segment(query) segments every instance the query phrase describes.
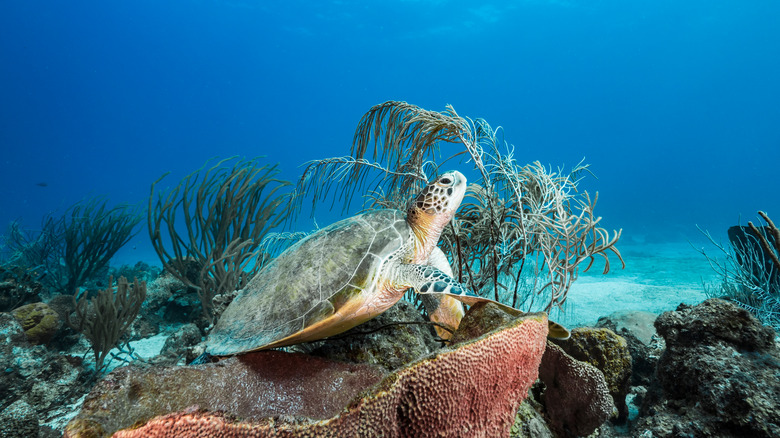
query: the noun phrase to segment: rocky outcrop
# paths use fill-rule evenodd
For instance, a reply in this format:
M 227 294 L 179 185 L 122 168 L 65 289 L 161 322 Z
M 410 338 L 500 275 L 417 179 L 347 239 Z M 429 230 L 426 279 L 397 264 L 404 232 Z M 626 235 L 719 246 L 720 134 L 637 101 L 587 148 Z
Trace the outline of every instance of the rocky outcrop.
M 35 271 L 31 271 L 20 266 L 0 266 L 0 312 L 8 312 L 17 307 L 30 303 L 40 301 L 40 294 L 44 289 L 42 284 L 34 278 L 40 274 Z
M 663 341 L 655 330 L 654 323 L 658 315 L 650 312 L 640 311 L 621 311 L 599 318 L 596 328 L 608 328 L 625 339 L 632 362 L 630 386 L 648 386 L 655 380 L 655 369 L 660 355 L 663 351 Z
M 666 349 L 658 362 L 657 373 L 660 386 L 651 389 L 642 408 L 636 431 L 650 431 L 654 437 L 691 437 L 728 436 L 780 437 L 780 355 L 775 344 L 775 332 L 770 328 L 764 326 L 747 311 L 729 302 L 710 298 L 697 306 L 681 305 L 675 311 L 663 313 L 656 321 L 655 327 L 666 342 Z
M 22 400 L 18 400 L 0 412 L 0 437 L 7 438 L 37 438 L 40 434 L 40 423 L 37 412 L 27 403 Z
M 356 398 L 339 414 L 324 420 L 310 412 L 264 412 L 251 416 L 245 410 L 236 411 L 238 399 L 227 403 L 231 409 L 227 415 L 211 410 L 176 408 L 187 403 L 214 403 L 218 393 L 244 400 L 243 406 L 251 407 L 279 405 L 294 389 L 278 387 L 279 381 L 269 385 L 247 383 L 251 380 L 267 376 L 268 372 L 256 373 L 250 368 L 235 366 L 248 360 L 265 362 L 288 375 L 284 380 L 301 379 L 296 386 L 312 393 L 315 385 L 333 389 L 333 380 L 313 372 L 328 369 L 334 362 L 314 357 L 272 351 L 254 353 L 214 364 L 140 372 L 125 367 L 110 374 L 90 395 L 81 414 L 68 425 L 66 436 L 104 436 L 120 428 L 147 421 L 144 426 L 123 432 L 118 436 L 194 436 L 198 433 L 207 434 L 219 429 L 224 436 L 237 436 L 246 430 L 264 437 L 283 430 L 292 436 L 429 436 L 434 433 L 446 436 L 506 436 L 510 431 L 519 404 L 536 378 L 545 344 L 547 321 L 543 314 L 534 314 L 514 321 L 500 329 L 419 360 L 390 374 L 362 396 Z M 147 409 L 134 417 L 127 415 L 127 408 L 143 399 L 144 391 L 152 391 L 156 404 L 180 411 L 152 419 L 156 414 Z M 271 389 L 271 396 L 263 396 L 249 387 Z M 293 358 L 305 362 L 316 362 L 311 366 L 289 363 Z M 303 395 L 294 398 L 295 406 L 305 405 Z M 289 422 L 289 415 L 303 415 L 308 418 Z M 179 402 L 171 404 L 166 393 L 171 393 Z M 271 415 L 277 419 L 246 420 Z M 315 397 L 310 406 L 320 406 L 322 402 Z M 230 415 L 237 415 L 245 420 L 239 421 Z M 121 411 L 121 426 L 116 419 Z M 343 362 L 340 366 L 357 367 Z M 111 413 L 104 406 L 112 406 Z

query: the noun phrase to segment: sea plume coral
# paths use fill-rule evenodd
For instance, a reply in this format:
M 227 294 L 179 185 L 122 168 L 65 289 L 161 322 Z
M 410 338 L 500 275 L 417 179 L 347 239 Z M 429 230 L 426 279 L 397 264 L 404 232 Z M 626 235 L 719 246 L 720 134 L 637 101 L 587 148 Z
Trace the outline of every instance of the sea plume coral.
M 588 269 L 597 255 L 605 260 L 605 274 L 610 268 L 609 252 L 623 262 L 616 245 L 621 231 L 610 232 L 600 226 L 601 218 L 594 214 L 597 197 L 578 192 L 577 185 L 582 173 L 588 171 L 588 166 L 580 164 L 567 173 L 546 168 L 537 162 L 522 166 L 515 161 L 513 148 L 499 138 L 501 128 L 494 130 L 485 120 L 460 117 L 450 105 L 444 112 L 429 111 L 404 102 L 388 101 L 373 107 L 362 117 L 354 135 L 351 156 L 327 158 L 309 162 L 296 187 L 296 199 L 299 203 L 305 194 L 311 196 L 313 202 L 335 194 L 347 209 L 355 194 L 367 189 L 370 193 L 365 207 L 405 209 L 409 194 L 419 191 L 438 170 L 438 164 L 454 159 L 466 159 L 479 175 L 477 183 L 470 186 L 459 212 L 442 235 L 442 246 L 460 282 L 470 287 L 474 292 L 511 306 L 548 311 L 564 303 L 571 284 L 576 279 L 581 268 Z M 522 287 L 521 274 L 533 270 L 531 286 Z
M 726 299 L 746 309 L 765 324 L 780 330 L 780 230 L 765 212 L 759 210 L 758 214 L 766 225 L 757 225 L 750 221 L 747 226 L 733 226 L 728 229 L 729 245 L 725 246 L 716 242 L 709 232 L 700 230 L 725 256 L 725 261 L 721 261 L 709 256 L 703 248 L 697 250 L 708 259 L 710 265 L 720 278 L 720 284 L 714 287 L 705 285 L 705 291 L 709 297 Z

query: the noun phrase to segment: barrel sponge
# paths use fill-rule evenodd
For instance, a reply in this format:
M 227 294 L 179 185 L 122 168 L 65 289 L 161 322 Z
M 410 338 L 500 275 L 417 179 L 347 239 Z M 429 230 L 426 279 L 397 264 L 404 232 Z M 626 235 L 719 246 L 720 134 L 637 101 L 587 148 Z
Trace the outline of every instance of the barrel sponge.
M 453 436 L 485 437 L 508 436 L 518 407 L 537 377 L 546 342 L 547 319 L 545 314 L 532 314 L 516 320 L 498 330 L 416 362 L 389 375 L 366 394 L 350 403 L 342 413 L 324 421 L 269 419 L 253 422 L 243 422 L 221 413 L 190 409 L 154 418 L 138 428 L 118 431 L 113 437 L 331 437 L 351 436 L 358 437 Z

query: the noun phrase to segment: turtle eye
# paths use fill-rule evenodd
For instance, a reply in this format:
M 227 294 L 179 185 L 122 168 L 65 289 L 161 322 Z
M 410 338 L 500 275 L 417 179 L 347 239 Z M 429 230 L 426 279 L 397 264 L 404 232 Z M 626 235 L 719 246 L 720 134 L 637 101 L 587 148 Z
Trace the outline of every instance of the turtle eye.
M 452 182 L 452 180 L 450 178 L 446 177 L 442 178 L 441 178 L 439 182 L 442 184 L 447 185 L 451 184 Z

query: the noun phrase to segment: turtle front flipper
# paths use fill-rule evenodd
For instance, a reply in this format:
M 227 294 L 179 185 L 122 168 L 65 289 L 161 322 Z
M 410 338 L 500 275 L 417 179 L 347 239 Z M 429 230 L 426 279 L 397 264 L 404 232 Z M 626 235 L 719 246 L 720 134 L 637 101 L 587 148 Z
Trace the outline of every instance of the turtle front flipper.
M 420 297 L 430 320 L 446 327 L 446 329 L 439 326 L 434 327 L 437 335 L 446 342 L 451 338 L 452 334 L 458 327 L 465 313 L 463 305 L 460 301 L 446 294 L 421 294 Z M 428 259 L 427 264 L 442 271 L 449 278 L 453 278 L 453 271 L 445 254 L 439 247 L 435 247 Z
M 515 316 L 521 316 L 526 313 L 494 300 L 476 295 L 465 286 L 435 267 L 423 265 L 404 264 L 399 267 L 398 271 L 400 282 L 408 285 L 420 294 L 440 295 L 452 298 L 470 306 L 480 302 L 492 302 L 508 313 Z M 560 324 L 550 321 L 548 337 L 558 339 L 568 339 L 570 335 L 569 331 Z
M 443 340 L 448 341 L 452 337 L 452 333 L 457 329 L 465 313 L 462 303 L 458 300 L 445 294 L 422 294 L 420 297 L 424 307 L 428 315 L 429 320 L 442 326 L 434 326 L 435 333 Z

